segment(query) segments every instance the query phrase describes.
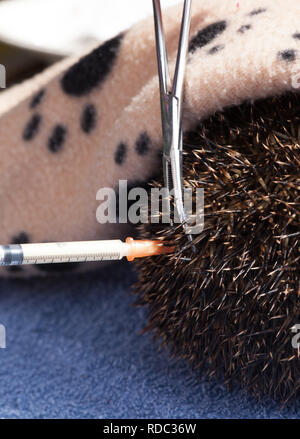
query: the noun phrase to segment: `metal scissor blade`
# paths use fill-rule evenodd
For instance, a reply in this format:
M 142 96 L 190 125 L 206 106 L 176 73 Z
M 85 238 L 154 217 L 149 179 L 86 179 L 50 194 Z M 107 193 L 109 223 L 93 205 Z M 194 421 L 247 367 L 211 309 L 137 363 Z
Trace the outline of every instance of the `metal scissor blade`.
M 172 134 L 170 154 L 170 159 L 172 178 L 172 187 L 174 194 L 174 201 L 180 222 L 184 222 L 185 219 L 183 203 L 182 173 L 182 127 L 179 108 L 180 103 L 178 98 L 173 97 L 172 104 Z
M 170 191 L 172 188 L 172 182 L 171 184 L 172 175 L 170 171 L 170 158 L 164 155 L 163 158 L 163 175 L 165 184 L 165 188 L 166 188 Z
M 177 150 L 172 150 L 171 155 L 171 168 L 173 184 L 174 201 L 180 223 L 185 223 L 185 217 L 183 200 L 182 187 L 182 153 Z

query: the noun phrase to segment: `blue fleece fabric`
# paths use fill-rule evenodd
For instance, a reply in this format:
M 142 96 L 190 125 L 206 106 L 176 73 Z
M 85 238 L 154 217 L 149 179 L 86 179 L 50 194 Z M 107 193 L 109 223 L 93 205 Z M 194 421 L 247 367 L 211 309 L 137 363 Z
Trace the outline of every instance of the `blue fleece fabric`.
M 300 418 L 300 402 L 288 408 L 280 410 L 280 404 L 268 399 L 258 402 L 238 389 L 228 392 L 221 382 L 207 380 L 203 378 L 199 381 L 184 362 L 171 360 L 165 351 L 159 351 L 149 335 L 139 335 L 146 321 L 144 310 L 131 306 L 135 299 L 129 292 L 135 277 L 128 263 L 119 263 L 91 274 L 64 276 L 57 278 L 22 280 L 0 280 L 0 322 L 6 326 L 7 348 L 0 350 L 0 418 Z

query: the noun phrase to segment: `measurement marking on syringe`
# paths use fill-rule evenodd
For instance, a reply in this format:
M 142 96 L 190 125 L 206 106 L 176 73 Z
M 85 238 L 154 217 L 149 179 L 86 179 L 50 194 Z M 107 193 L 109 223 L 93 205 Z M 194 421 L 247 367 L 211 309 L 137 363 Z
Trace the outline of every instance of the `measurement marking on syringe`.
M 23 264 L 45 264 L 62 263 L 91 262 L 107 260 L 113 260 L 121 258 L 119 253 L 110 253 L 108 254 L 89 254 L 82 257 L 78 256 L 79 257 L 72 257 L 64 256 L 47 258 L 47 257 L 30 258 L 25 256 L 24 259 Z

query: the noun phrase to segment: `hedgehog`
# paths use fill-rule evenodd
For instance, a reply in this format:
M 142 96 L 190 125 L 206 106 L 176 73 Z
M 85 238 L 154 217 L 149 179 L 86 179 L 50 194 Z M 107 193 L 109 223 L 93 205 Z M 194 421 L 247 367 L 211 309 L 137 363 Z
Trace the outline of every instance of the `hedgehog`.
M 237 384 L 259 398 L 266 395 L 286 403 L 300 395 L 300 350 L 292 346 L 293 327 L 300 322 L 300 112 L 300 94 L 288 92 L 282 95 L 250 102 L 228 108 L 209 117 L 184 136 L 183 171 L 184 187 L 204 188 L 204 229 L 190 243 L 183 227 L 164 224 L 144 224 L 139 231 L 141 236 L 162 239 L 175 244 L 177 251 L 172 255 L 162 255 L 137 262 L 138 280 L 134 288 L 138 305 L 147 308 L 149 321 L 144 331 L 150 331 L 171 353 L 188 361 L 194 369 L 209 376 L 222 378 L 228 386 Z M 163 181 L 158 179 L 152 184 L 160 188 Z

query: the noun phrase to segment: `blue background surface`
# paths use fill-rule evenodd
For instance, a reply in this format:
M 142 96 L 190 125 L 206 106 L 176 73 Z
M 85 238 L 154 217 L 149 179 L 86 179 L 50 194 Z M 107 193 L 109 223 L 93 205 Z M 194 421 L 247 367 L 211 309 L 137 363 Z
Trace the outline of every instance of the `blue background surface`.
M 5 418 L 281 418 L 300 418 L 300 402 L 288 408 L 281 410 L 280 404 L 268 399 L 259 402 L 238 389 L 228 392 L 221 382 L 197 379 L 184 362 L 171 360 L 165 351 L 158 351 L 158 347 L 152 342 L 151 335 L 139 335 L 146 322 L 144 310 L 131 306 L 135 299 L 129 292 L 135 276 L 128 263 L 119 263 L 90 274 L 65 275 L 59 278 L 20 280 L 0 280 L 0 322 L 7 327 L 7 349 L 0 349 L 0 417 Z

